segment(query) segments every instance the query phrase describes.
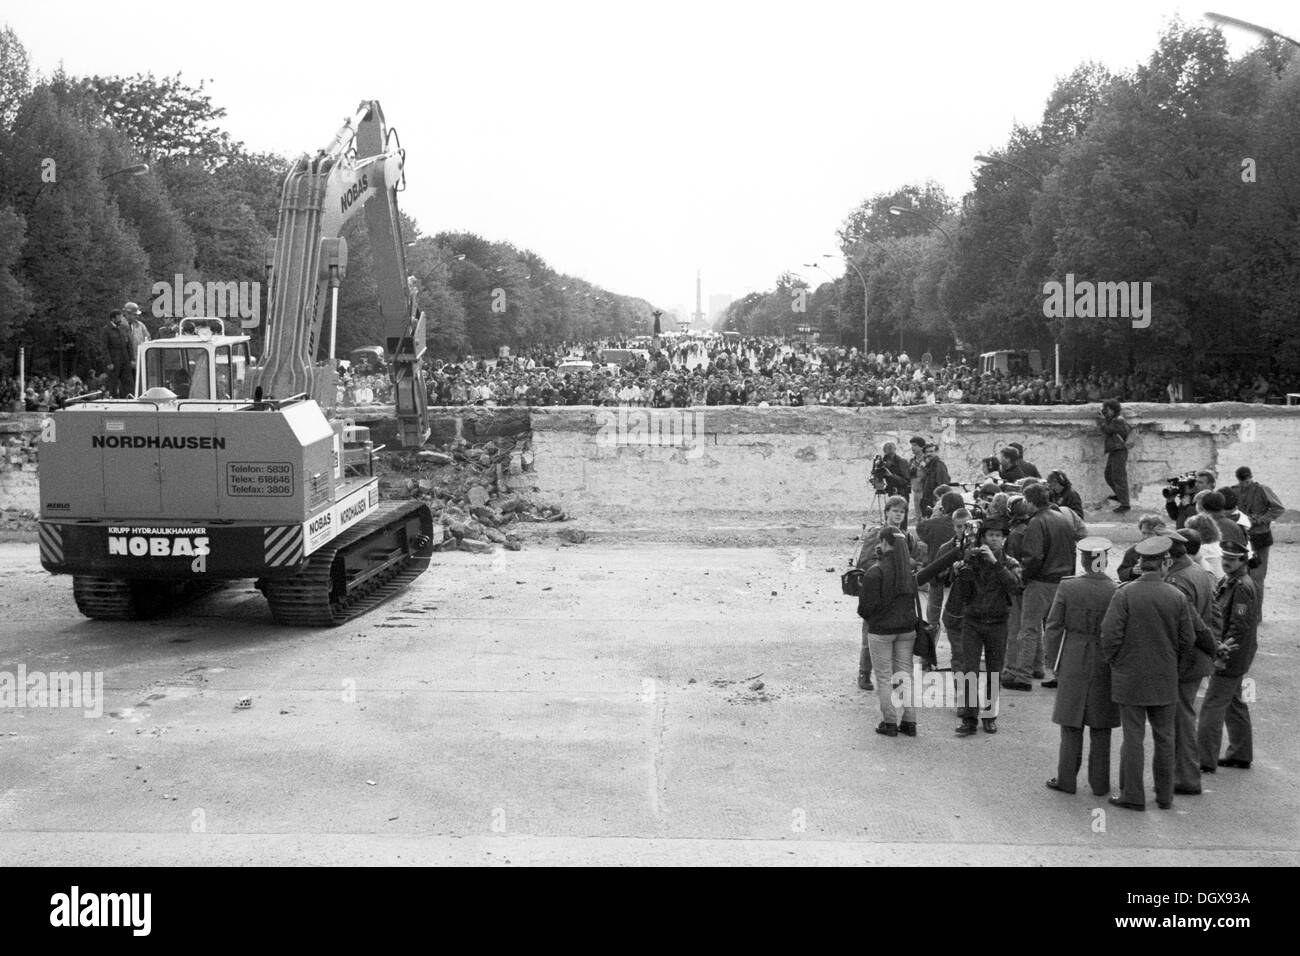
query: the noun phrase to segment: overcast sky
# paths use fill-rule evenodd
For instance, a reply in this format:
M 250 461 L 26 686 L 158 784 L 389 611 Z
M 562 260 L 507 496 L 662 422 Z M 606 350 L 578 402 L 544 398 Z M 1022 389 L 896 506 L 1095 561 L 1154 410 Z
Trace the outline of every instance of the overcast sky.
M 1300 5 L 1279 1 L 1098 0 L 1071 3 L 953 2 L 870 3 L 604 2 L 247 3 L 237 0 L 202 5 L 131 0 L 84 3 L 10 4 L 0 19 L 13 27 L 42 74 L 62 64 L 71 75 L 181 72 L 191 83 L 205 78 L 232 135 L 253 149 L 296 154 L 321 148 L 361 99 L 378 98 L 407 151 L 408 188 L 399 201 L 425 233 L 463 229 L 532 249 L 558 269 L 660 305 L 693 307 L 695 269 L 703 270 L 704 296 L 769 288 L 786 268 L 824 279 L 801 265 L 834 248 L 834 231 L 852 206 L 872 194 L 932 178 L 956 198 L 970 186 L 974 154 L 999 147 L 1015 122 L 1035 123 L 1055 80 L 1089 58 L 1121 70 L 1146 60 L 1172 17 L 1199 24 L 1206 8 L 1300 35 Z M 1254 46 L 1255 38 L 1234 29 L 1227 34 L 1234 56 Z

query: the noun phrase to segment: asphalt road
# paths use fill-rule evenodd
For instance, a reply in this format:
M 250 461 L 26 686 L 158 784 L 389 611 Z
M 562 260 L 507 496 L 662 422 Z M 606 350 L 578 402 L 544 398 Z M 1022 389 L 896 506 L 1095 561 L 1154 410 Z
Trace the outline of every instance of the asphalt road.
M 1297 758 L 1298 594 L 1299 548 L 1276 547 L 1255 678 L 1255 768 L 1208 776 L 1203 797 L 1177 797 L 1173 812 L 1120 811 L 1082 789 L 1076 797 L 1049 792 L 1042 783 L 1055 773 L 1057 729 L 1049 720 L 1053 691 L 1006 692 L 999 735 L 957 739 L 953 710 L 924 710 L 918 739 L 880 737 L 876 696 L 855 688 L 859 621 L 839 591 L 838 569 L 851 543 L 814 548 L 709 548 L 657 543 L 532 544 L 520 553 L 446 554 L 409 590 L 348 627 L 313 631 L 276 628 L 251 581 L 233 585 L 164 620 L 130 625 L 86 621 L 74 610 L 70 581 L 41 571 L 35 544 L 0 544 L 0 673 L 103 672 L 102 715 L 66 708 L 0 707 L 0 859 L 12 864 L 619 864 L 690 863 L 1295 865 L 1300 859 Z

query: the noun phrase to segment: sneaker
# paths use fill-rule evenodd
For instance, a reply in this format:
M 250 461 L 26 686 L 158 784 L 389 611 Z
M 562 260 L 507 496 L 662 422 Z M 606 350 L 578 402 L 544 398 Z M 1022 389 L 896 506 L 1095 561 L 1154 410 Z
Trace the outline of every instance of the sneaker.
M 898 724 L 882 722 L 876 728 L 876 733 L 890 737 L 896 737 L 899 732 Z

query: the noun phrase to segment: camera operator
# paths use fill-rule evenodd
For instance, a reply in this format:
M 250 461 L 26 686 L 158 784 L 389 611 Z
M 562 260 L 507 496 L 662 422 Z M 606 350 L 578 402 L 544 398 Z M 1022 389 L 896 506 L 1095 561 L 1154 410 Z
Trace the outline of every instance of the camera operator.
M 961 661 L 954 668 L 965 691 L 964 705 L 959 712 L 961 723 L 956 730 L 958 736 L 967 737 L 977 733 L 977 717 L 982 717 L 985 733 L 997 733 L 999 683 L 1006 647 L 1007 619 L 1011 601 L 1021 588 L 1019 564 L 1003 552 L 1008 524 L 1001 519 L 988 519 L 979 526 L 978 535 L 954 567 L 953 599 L 959 602 L 962 610 Z M 980 709 L 981 691 L 988 705 L 982 716 Z M 985 660 L 985 672 L 980 671 L 981 653 Z
M 1167 488 L 1162 490 L 1166 498 L 1166 510 L 1170 518 L 1174 520 L 1177 530 L 1185 527 L 1187 519 L 1193 516 L 1196 512 L 1194 500 L 1198 491 L 1213 490 L 1216 480 L 1215 474 L 1207 470 L 1195 471 L 1193 483 L 1184 487 L 1177 478 L 1171 479 Z
M 1261 610 L 1270 549 L 1273 543 L 1270 525 L 1282 515 L 1284 507 L 1272 489 L 1255 481 L 1250 467 L 1242 466 L 1234 472 L 1238 482 L 1236 490 L 1240 509 L 1250 520 L 1250 527 L 1247 534 L 1253 556 L 1248 573 L 1256 584 Z
M 909 464 L 896 451 L 895 443 L 885 443 L 882 448 L 882 453 L 873 465 L 872 480 L 878 491 L 906 498 L 910 490 Z

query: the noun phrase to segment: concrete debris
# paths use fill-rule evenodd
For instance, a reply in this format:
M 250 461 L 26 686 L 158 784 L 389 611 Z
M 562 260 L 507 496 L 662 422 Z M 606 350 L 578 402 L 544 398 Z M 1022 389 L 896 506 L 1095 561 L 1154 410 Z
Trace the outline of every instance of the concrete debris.
M 523 546 L 510 529 L 515 523 L 568 521 L 568 516 L 556 505 L 532 500 L 528 494 L 533 459 L 526 435 L 497 435 L 471 445 L 464 437 L 452 436 L 438 447 L 416 451 L 400 450 L 379 453 L 377 460 L 381 497 L 391 500 L 415 499 L 427 501 L 444 536 L 436 546 L 438 550 L 492 551 L 497 545 L 516 552 Z M 563 539 L 577 544 L 586 539 L 585 531 L 560 532 Z
M 558 537 L 567 542 L 575 544 L 580 544 L 586 541 L 588 535 L 585 531 L 578 529 L 564 529 L 557 533 Z

